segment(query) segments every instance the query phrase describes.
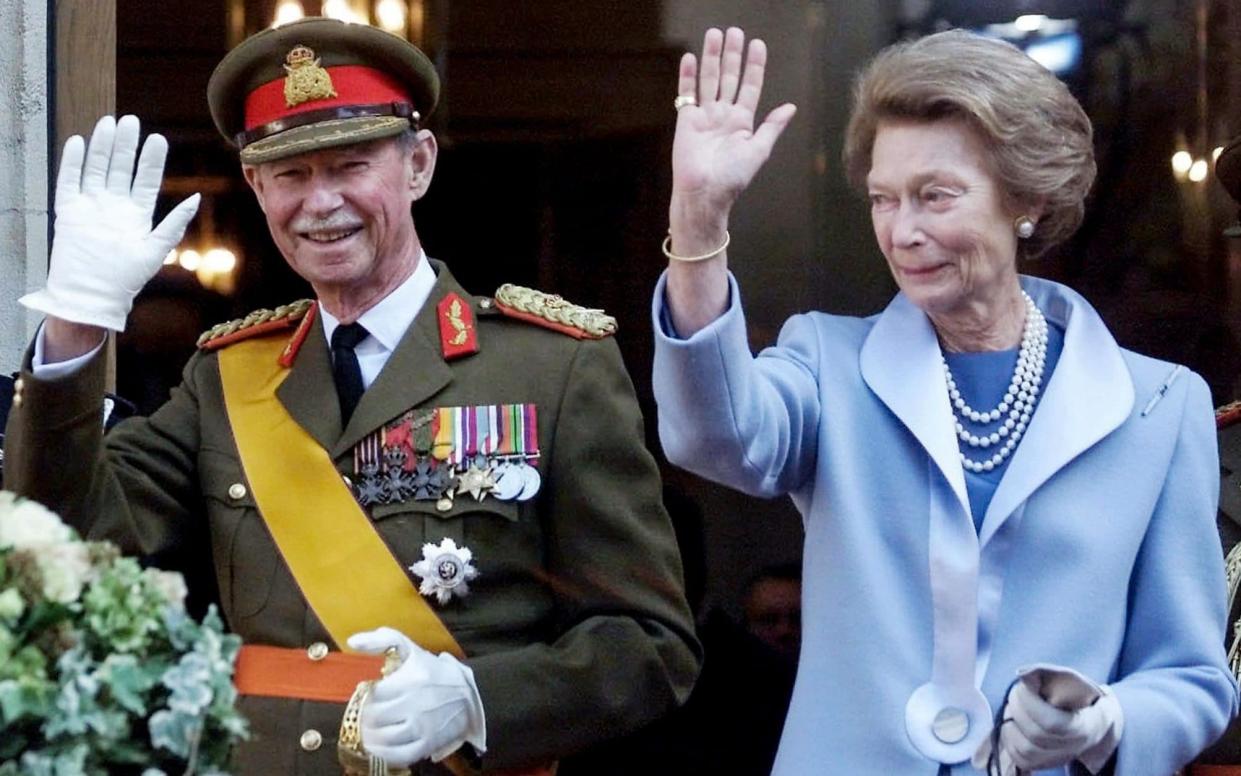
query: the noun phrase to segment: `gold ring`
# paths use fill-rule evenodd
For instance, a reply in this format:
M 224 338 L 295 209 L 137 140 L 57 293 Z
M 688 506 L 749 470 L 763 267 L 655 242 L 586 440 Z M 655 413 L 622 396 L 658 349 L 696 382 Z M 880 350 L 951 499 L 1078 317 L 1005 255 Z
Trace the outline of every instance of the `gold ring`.
M 674 98 L 674 107 L 677 111 L 686 106 L 697 106 L 698 102 L 696 96 L 692 94 L 686 95 L 679 95 Z

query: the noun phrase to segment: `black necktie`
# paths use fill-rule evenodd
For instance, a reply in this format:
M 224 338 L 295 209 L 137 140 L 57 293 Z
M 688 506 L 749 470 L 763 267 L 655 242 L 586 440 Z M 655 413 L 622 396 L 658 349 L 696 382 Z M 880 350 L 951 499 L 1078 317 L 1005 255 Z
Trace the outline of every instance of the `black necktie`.
M 365 389 L 363 383 L 359 364 L 355 351 L 355 346 L 370 334 L 360 323 L 340 325 L 334 331 L 331 338 L 331 348 L 333 360 L 333 373 L 340 405 L 342 427 L 346 426 Z

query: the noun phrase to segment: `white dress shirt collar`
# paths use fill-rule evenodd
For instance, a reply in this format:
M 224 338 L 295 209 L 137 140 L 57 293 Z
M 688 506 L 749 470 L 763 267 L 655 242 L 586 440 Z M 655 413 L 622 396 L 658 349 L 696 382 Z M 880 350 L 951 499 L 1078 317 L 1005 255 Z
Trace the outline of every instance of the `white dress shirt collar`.
M 424 251 L 420 256 L 414 271 L 404 282 L 360 316 L 358 322 L 369 332 L 370 337 L 358 345 L 359 351 L 371 352 L 378 348 L 388 351 L 394 350 L 430 295 L 436 280 L 436 276 Z M 340 321 L 321 307 L 324 331 L 328 343 Z
M 371 385 L 430 296 L 436 281 L 436 276 L 424 251 L 420 256 L 414 271 L 402 284 L 361 315 L 358 322 L 371 334 L 355 348 L 365 388 Z M 340 321 L 321 307 L 323 329 L 330 347 L 331 338 Z

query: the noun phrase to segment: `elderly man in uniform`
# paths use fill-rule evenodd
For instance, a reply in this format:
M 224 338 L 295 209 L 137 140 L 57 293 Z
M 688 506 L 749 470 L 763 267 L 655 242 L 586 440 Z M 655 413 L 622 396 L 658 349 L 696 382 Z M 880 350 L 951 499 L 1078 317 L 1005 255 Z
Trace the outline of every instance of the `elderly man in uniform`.
M 1241 625 L 1241 597 L 1236 596 L 1241 584 L 1241 402 L 1234 402 L 1216 410 L 1220 465 L 1220 497 L 1217 521 L 1224 552 L 1229 593 L 1229 625 L 1226 631 L 1229 663 L 1234 673 L 1241 671 L 1241 646 L 1238 642 L 1238 629 Z M 1209 748 L 1188 768 L 1187 776 L 1241 776 L 1241 722 L 1234 720 L 1221 738 Z M 1217 178 L 1234 201 L 1241 207 L 1241 137 L 1237 137 L 1226 146 L 1216 161 Z M 1225 230 L 1231 240 L 1241 240 L 1241 226 L 1234 225 Z
M 398 772 L 550 772 L 563 756 L 643 725 L 685 700 L 700 662 L 674 537 L 661 501 L 658 471 L 643 443 L 641 418 L 606 315 L 533 290 L 504 286 L 492 298 L 472 296 L 422 250 L 409 210 L 430 185 L 438 146 L 418 121 L 435 107 L 439 81 L 427 57 L 406 41 L 369 27 L 311 18 L 257 34 L 228 54 L 211 77 L 207 95 L 216 125 L 240 150 L 241 167 L 285 259 L 314 288 L 316 299 L 253 314 L 206 332 L 170 401 L 149 418 L 128 421 L 103 439 L 100 432 L 104 330 L 122 330 L 132 299 L 180 239 L 198 204 L 192 196 L 151 229 L 167 143 L 153 134 L 140 149 L 138 120 L 102 118 L 87 145 L 75 137 L 65 147 L 56 193 L 56 230 L 47 285 L 21 301 L 47 316 L 23 366 L 7 436 L 8 486 L 57 509 L 82 530 L 140 554 L 189 545 L 212 551 L 226 622 L 246 640 L 235 679 L 254 735 L 237 755 L 242 773 Z

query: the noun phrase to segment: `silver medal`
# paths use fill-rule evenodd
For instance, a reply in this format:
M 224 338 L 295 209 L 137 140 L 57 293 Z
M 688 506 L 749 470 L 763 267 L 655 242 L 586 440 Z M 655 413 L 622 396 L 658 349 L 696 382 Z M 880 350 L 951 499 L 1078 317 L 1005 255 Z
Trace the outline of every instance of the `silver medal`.
M 516 499 L 524 488 L 525 482 L 518 467 L 508 462 L 501 462 L 493 469 L 496 485 L 492 493 L 495 498 L 506 501 Z
M 516 467 L 521 475 L 523 480 L 523 486 L 520 492 L 516 497 L 518 501 L 526 501 L 533 497 L 538 491 L 541 485 L 541 476 L 536 468 L 523 462 Z

